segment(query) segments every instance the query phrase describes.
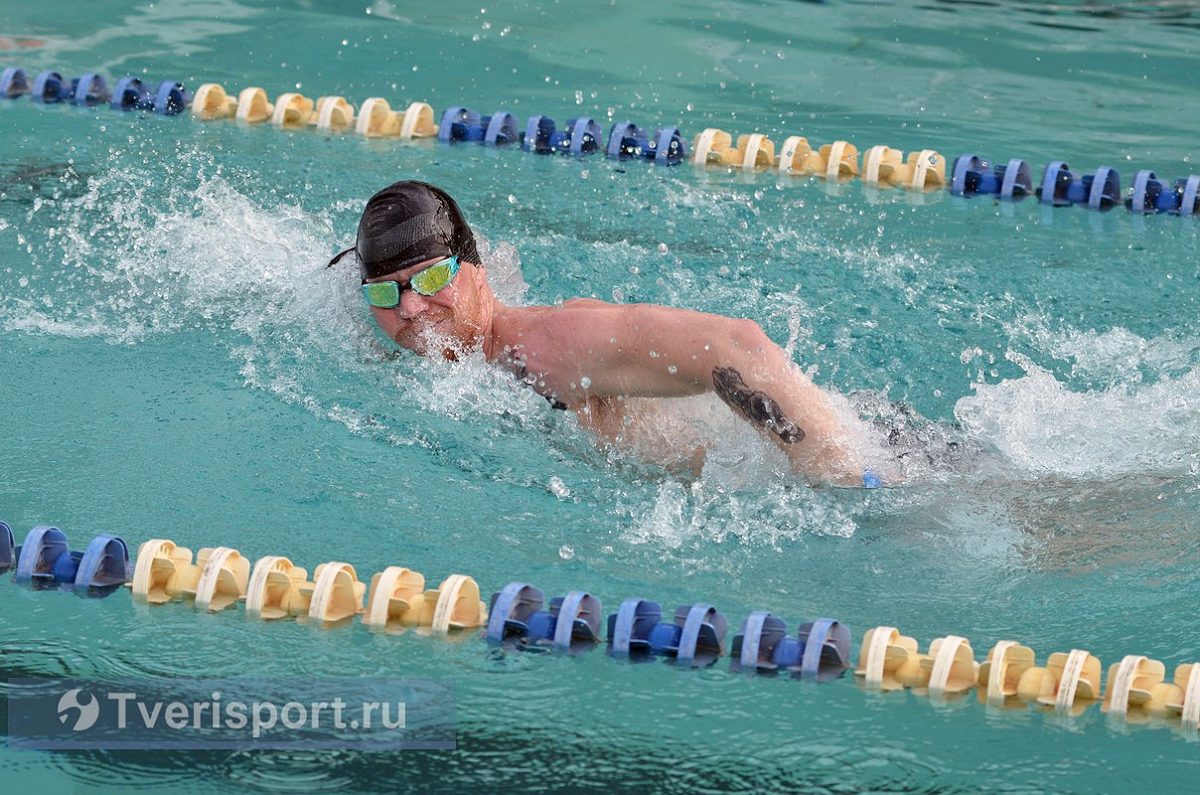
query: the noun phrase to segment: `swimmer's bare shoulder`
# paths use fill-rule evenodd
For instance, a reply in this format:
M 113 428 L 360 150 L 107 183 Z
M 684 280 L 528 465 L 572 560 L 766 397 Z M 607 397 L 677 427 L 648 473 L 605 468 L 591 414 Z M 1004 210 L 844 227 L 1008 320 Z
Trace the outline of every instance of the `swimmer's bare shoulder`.
M 704 361 L 714 339 L 726 339 L 733 330 L 749 322 L 704 313 L 652 304 L 614 304 L 595 299 L 579 298 L 545 309 L 530 317 L 521 332 L 525 365 L 566 405 L 573 408 L 595 397 L 674 397 L 701 393 L 711 388 L 712 369 Z

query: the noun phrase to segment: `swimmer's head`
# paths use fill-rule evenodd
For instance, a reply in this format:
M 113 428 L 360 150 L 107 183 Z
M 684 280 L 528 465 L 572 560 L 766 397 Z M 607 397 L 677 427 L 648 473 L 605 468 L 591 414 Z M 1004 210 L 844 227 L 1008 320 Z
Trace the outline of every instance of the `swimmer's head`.
M 331 259 L 331 266 L 352 250 L 356 254 L 364 281 L 402 270 L 425 260 L 455 256 L 464 262 L 479 264 L 480 260 L 473 233 L 457 204 L 444 190 L 420 181 L 406 180 L 394 183 L 378 192 L 368 200 L 358 225 L 356 245 Z
M 487 284 L 472 231 L 454 200 L 440 188 L 418 181 L 400 181 L 382 190 L 369 199 L 359 223 L 356 245 L 333 258 L 331 266 L 352 250 L 357 255 L 363 282 L 396 282 L 399 286 L 399 303 L 371 303 L 371 312 L 378 326 L 393 342 L 422 354 L 439 351 L 447 358 L 457 358 L 457 352 L 479 347 L 490 325 L 494 298 Z M 429 293 L 412 287 L 411 281 L 419 272 L 457 256 L 457 271 L 450 270 L 449 280 Z

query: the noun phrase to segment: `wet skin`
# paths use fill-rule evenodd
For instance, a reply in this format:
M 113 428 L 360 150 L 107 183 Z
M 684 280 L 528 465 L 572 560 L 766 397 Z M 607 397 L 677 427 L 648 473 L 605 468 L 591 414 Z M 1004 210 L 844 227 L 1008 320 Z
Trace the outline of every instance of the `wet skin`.
M 712 391 L 783 451 L 796 471 L 813 482 L 860 485 L 871 434 L 837 397 L 818 388 L 754 322 L 676 308 L 645 304 L 618 305 L 592 299 L 574 299 L 557 306 L 508 307 L 494 297 L 482 266 L 463 262 L 453 282 L 433 296 L 422 296 L 406 288 L 412 275 L 442 259 L 438 256 L 371 281 L 398 281 L 402 287 L 399 305 L 392 309 L 371 308 L 376 323 L 396 344 L 429 356 L 431 333 L 454 341 L 440 352 L 447 359 L 457 359 L 457 350 L 481 349 L 486 359 L 508 369 L 557 406 L 577 412 L 581 423 L 604 438 L 613 439 L 638 419 L 624 411 L 623 399 L 680 397 Z

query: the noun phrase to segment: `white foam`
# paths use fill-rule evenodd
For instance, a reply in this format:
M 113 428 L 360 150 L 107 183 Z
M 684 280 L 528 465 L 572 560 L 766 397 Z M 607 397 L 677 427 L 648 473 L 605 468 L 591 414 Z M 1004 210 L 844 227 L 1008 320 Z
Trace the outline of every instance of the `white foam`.
M 1175 378 L 1163 378 L 1149 385 L 1124 380 L 1105 389 L 1072 390 L 1049 370 L 1036 364 L 1027 356 L 1010 350 L 1004 357 L 1025 371 L 1024 377 L 974 385 L 975 394 L 958 400 L 954 415 L 969 433 L 993 445 L 1016 466 L 1033 474 L 1052 474 L 1092 479 L 1147 473 L 1178 474 L 1196 472 L 1200 441 L 1200 370 L 1192 369 Z

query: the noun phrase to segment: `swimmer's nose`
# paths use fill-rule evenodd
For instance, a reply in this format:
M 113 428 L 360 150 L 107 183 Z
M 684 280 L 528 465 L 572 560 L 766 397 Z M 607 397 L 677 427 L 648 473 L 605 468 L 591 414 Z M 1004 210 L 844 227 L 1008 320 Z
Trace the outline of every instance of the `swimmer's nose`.
M 427 308 L 430 304 L 429 298 L 421 295 L 412 289 L 402 291 L 400 304 L 399 308 L 402 316 L 407 319 L 412 319 L 416 317 Z

